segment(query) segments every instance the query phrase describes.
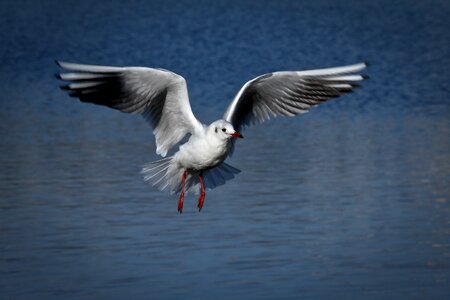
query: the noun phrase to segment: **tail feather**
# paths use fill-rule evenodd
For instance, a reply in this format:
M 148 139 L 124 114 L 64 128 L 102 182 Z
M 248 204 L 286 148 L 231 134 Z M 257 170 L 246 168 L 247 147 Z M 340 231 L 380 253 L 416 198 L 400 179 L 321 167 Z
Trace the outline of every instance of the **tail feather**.
M 161 181 L 168 176 L 168 170 L 171 165 L 171 161 L 172 157 L 168 157 L 163 159 L 162 159 L 145 164 L 142 169 L 140 173 L 144 175 L 144 180 L 150 182 L 154 186 L 158 187 L 158 189 L 162 190 L 168 187 L 160 183 L 166 183 L 166 181 Z
M 233 179 L 236 175 L 242 171 L 225 163 L 221 163 L 221 164 L 215 167 L 204 172 L 203 176 L 204 180 L 205 188 L 208 189 L 212 189 L 218 186 L 225 184 L 229 180 Z
M 167 189 L 172 194 L 181 192 L 181 180 L 184 170 L 173 160 L 173 156 L 148 163 L 143 166 L 141 172 L 144 176 L 144 180 L 150 183 L 162 191 Z M 222 162 L 221 164 L 211 169 L 204 171 L 202 175 L 205 188 L 209 190 L 221 185 L 225 184 L 225 182 L 233 178 L 237 174 L 241 172 L 240 170 Z M 196 194 L 200 193 L 200 185 L 198 177 L 201 173 L 198 171 L 188 171 L 185 184 L 185 193 L 192 192 Z
M 165 162 L 157 161 L 148 164 L 144 166 L 141 172 L 143 175 L 144 173 L 144 179 L 145 181 L 149 181 L 156 176 L 162 172 L 165 172 L 168 168 L 170 164 L 170 162 Z M 156 163 L 159 162 L 159 164 Z
M 149 175 L 147 175 L 143 178 L 147 181 L 148 181 L 155 177 L 159 174 L 166 171 L 168 169 L 168 165 L 164 166 L 158 167 L 156 167 L 152 169 L 149 168 L 147 171 L 149 172 Z M 163 174 L 165 174 L 162 178 L 167 174 L 165 173 Z M 155 184 L 157 183 L 156 181 Z M 151 172 L 153 173 L 150 173 Z

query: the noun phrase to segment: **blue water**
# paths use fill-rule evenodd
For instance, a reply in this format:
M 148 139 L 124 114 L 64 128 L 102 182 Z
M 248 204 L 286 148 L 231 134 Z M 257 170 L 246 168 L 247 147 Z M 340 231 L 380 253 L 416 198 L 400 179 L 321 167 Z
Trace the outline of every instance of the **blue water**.
M 450 299 L 450 129 L 449 80 L 450 76 L 449 1 L 440 1 L 294 1 L 2 1 L 0 5 L 0 102 L 0 299 Z M 208 193 L 202 213 L 196 211 L 196 197 L 187 197 L 183 215 L 176 213 L 177 196 L 157 192 L 143 182 L 139 172 L 141 164 L 156 159 L 154 140 L 148 125 L 140 118 L 76 101 L 58 89 L 54 59 L 96 64 L 153 66 L 172 70 L 187 78 L 193 111 L 206 124 L 218 118 L 244 82 L 262 73 L 279 70 L 298 70 L 368 61 L 372 65 L 365 71 L 370 77 L 356 93 L 319 106 L 301 117 L 280 119 L 246 130 L 230 163 L 244 171 L 234 180 Z

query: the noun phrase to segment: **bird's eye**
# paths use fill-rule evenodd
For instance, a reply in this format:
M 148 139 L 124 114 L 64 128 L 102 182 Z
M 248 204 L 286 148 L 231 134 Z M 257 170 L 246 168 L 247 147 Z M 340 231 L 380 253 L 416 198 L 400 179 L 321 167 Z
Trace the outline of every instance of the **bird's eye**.
M 218 131 L 217 126 L 215 129 L 215 133 L 219 132 Z
M 226 132 L 226 129 L 224 128 L 222 128 L 222 132 Z

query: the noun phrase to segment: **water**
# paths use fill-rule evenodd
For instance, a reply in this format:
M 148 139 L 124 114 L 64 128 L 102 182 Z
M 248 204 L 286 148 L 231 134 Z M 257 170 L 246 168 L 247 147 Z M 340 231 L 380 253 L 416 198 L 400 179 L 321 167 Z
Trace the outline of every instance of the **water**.
M 448 299 L 450 295 L 449 140 L 449 91 L 450 65 L 448 32 L 450 5 L 444 1 L 424 1 L 412 5 L 407 1 L 352 1 L 337 3 L 328 0 L 311 2 L 296 1 L 216 1 L 115 2 L 81 1 L 54 2 L 4 1 L 0 4 L 1 59 L 0 170 L 0 299 L 337 299 Z M 172 70 L 187 77 L 193 111 L 205 124 L 219 118 L 230 100 L 244 82 L 264 72 L 332 66 L 367 61 L 372 64 L 366 73 L 372 78 L 356 93 L 325 104 L 296 119 L 280 119 L 246 130 L 230 163 L 244 171 L 236 179 L 208 193 L 202 213 L 196 212 L 196 197 L 187 197 L 183 215 L 176 214 L 177 197 L 152 190 L 139 176 L 140 165 L 156 158 L 153 135 L 142 119 L 72 100 L 57 88 L 55 58 L 86 63 L 155 66 Z

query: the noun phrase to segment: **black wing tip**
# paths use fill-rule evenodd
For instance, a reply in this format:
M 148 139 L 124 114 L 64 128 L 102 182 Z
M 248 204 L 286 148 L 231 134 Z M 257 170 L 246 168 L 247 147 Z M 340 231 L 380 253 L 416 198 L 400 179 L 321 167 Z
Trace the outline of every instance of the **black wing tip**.
M 367 75 L 363 75 L 365 74 L 361 75 L 364 80 L 370 79 L 371 78 Z
M 56 65 L 57 65 L 62 68 L 62 64 L 61 66 L 62 62 L 59 60 L 55 59 L 54 61 Z
M 59 74 L 54 74 L 54 76 L 56 79 L 63 80 L 62 76 Z
M 369 62 L 365 61 L 363 61 L 363 64 L 367 67 L 369 67 L 371 64 Z
M 72 91 L 72 90 L 69 85 L 62 85 L 61 84 L 60 89 L 65 90 Z

